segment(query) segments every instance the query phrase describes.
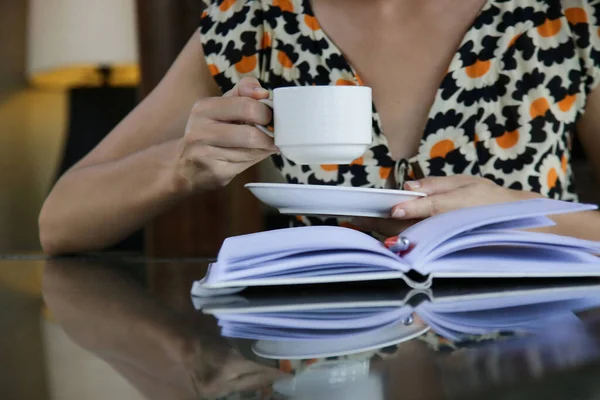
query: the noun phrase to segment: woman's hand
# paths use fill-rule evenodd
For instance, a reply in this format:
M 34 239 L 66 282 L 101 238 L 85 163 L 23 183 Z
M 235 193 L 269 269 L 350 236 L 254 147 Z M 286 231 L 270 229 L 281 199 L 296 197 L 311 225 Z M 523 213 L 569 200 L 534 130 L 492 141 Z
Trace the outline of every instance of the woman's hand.
M 186 127 L 185 135 L 181 141 L 176 168 L 175 178 L 176 188 L 192 191 L 225 186 L 238 174 L 278 151 L 272 139 L 256 128 L 254 124 L 265 125 L 269 123 L 272 117 L 271 109 L 257 100 L 269 97 L 268 91 L 262 88 L 255 78 L 243 78 L 234 88 L 220 97 L 210 97 L 197 101 L 194 105 Z
M 430 177 L 415 181 L 406 182 L 405 189 L 425 193 L 429 196 L 404 202 L 394 206 L 389 219 L 377 219 L 357 218 L 352 223 L 362 230 L 372 231 L 388 236 L 398 235 L 402 231 L 418 221 L 438 214 L 461 208 L 542 197 L 538 194 L 504 188 L 485 178 L 465 175 L 457 175 L 444 177 Z

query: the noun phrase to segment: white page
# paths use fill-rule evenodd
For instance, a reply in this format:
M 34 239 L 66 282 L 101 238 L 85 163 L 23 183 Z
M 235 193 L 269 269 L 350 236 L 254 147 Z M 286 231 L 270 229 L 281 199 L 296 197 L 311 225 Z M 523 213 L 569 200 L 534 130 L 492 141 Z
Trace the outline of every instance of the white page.
M 218 261 L 225 269 L 238 267 L 238 265 L 252 265 L 254 259 L 273 254 L 288 254 L 292 251 L 296 253 L 303 253 L 328 250 L 354 250 L 359 249 L 375 253 L 387 255 L 388 251 L 378 240 L 355 230 L 332 226 L 308 226 L 306 227 L 290 228 L 232 237 L 225 240 L 218 255 Z
M 534 199 L 522 201 L 466 208 L 440 214 L 426 219 L 406 229 L 402 234 L 415 246 L 411 251 L 404 255 L 404 259 L 411 265 L 419 265 L 419 260 L 439 245 L 447 240 L 464 232 L 487 225 L 525 218 L 596 209 L 596 206 L 576 203 L 572 203 L 547 199 Z
M 367 235 L 347 228 L 324 226 L 311 226 L 298 228 L 284 229 L 228 238 L 224 243 L 219 254 L 217 262 L 213 264 L 205 280 L 202 284 L 208 286 L 227 281 L 238 280 L 253 280 L 265 278 L 284 277 L 294 278 L 294 272 L 298 272 L 300 277 L 321 276 L 357 273 L 374 273 L 383 271 L 408 270 L 402 259 L 385 248 L 381 242 Z M 309 272 L 311 268 L 315 270 L 332 269 L 331 274 Z M 338 267 L 350 268 L 363 267 L 362 269 L 343 270 L 333 271 Z
M 376 272 L 345 274 L 337 274 L 318 276 L 298 276 L 288 277 L 286 276 L 254 278 L 243 279 L 234 281 L 214 281 L 210 280 L 210 273 L 206 278 L 201 281 L 196 281 L 197 285 L 193 289 L 195 295 L 211 295 L 212 292 L 217 296 L 220 292 L 215 289 L 232 288 L 243 288 L 255 286 L 273 286 L 286 285 L 319 284 L 353 282 L 384 280 L 403 280 L 407 286 L 416 286 L 402 271 L 391 271 L 389 272 Z M 230 293 L 226 290 L 225 294 Z
M 239 259 L 234 262 L 225 263 L 227 267 L 227 271 L 234 271 L 247 269 L 249 265 L 262 265 L 266 263 L 281 259 L 283 258 L 292 257 L 298 254 L 298 250 L 287 250 L 283 249 L 278 252 L 274 252 L 262 255 L 254 255 L 245 259 Z
M 345 263 L 343 264 L 329 264 L 310 266 L 305 269 L 302 268 L 291 270 L 284 269 L 256 276 L 253 274 L 246 274 L 248 278 L 258 279 L 259 278 L 278 278 L 282 277 L 287 279 L 301 277 L 318 277 L 325 276 L 348 275 L 369 273 L 382 272 L 387 272 L 390 270 L 367 265 L 361 266 L 349 265 Z M 242 276 L 241 276 L 236 279 L 246 279 Z M 227 279 L 230 280 L 236 280 L 234 279 Z
M 495 230 L 518 230 L 539 228 L 546 227 L 555 226 L 556 224 L 553 220 L 548 217 L 544 216 L 538 216 L 534 217 L 526 217 L 513 220 L 504 221 L 496 223 L 487 224 L 481 227 L 475 229 L 470 232 L 476 232 L 482 230 L 488 231 Z
M 595 242 L 569 237 L 546 233 L 536 232 L 508 231 L 497 230 L 499 231 L 483 231 L 466 233 L 456 238 L 451 239 L 441 244 L 423 257 L 415 267 L 422 273 L 425 274 L 432 272 L 431 266 L 427 264 L 437 259 L 454 252 L 477 247 L 488 246 L 526 246 L 529 248 L 553 248 L 557 249 L 562 248 L 590 253 L 600 253 L 600 242 Z
M 552 276 L 571 275 L 579 273 L 588 274 L 600 274 L 600 263 L 598 257 L 587 253 L 565 249 L 556 249 L 550 246 L 538 245 L 534 247 L 497 247 L 469 249 L 453 253 L 434 261 L 427 265 L 427 270 L 432 271 L 433 276 L 457 277 L 464 276 Z
M 295 272 L 291 274 L 283 272 L 274 273 L 263 277 L 266 279 L 283 278 L 287 279 L 304 278 L 311 278 L 309 277 L 317 278 L 326 277 L 345 276 L 360 275 L 368 273 L 375 273 L 378 271 L 382 273 L 388 272 L 386 270 L 382 270 L 375 267 L 364 266 L 360 267 L 349 267 L 345 264 L 341 265 L 329 264 L 315 270 L 303 271 Z
M 216 270 L 210 276 L 210 281 L 218 281 L 222 279 L 233 280 L 248 278 L 255 278 L 279 276 L 284 275 L 292 278 L 296 273 L 300 276 L 309 276 L 314 271 L 325 270 L 329 275 L 340 274 L 346 274 L 356 272 L 374 272 L 395 270 L 402 266 L 395 257 L 390 257 L 392 253 L 388 251 L 388 255 L 373 253 L 357 250 L 347 250 L 345 251 L 322 251 L 296 255 L 261 263 L 250 268 L 240 269 L 229 272 L 220 267 L 219 262 L 215 266 Z

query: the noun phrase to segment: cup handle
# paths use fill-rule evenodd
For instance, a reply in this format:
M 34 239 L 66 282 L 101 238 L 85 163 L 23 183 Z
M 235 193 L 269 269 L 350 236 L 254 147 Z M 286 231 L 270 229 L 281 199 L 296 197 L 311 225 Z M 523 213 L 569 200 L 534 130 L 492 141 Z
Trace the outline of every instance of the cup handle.
M 274 133 L 270 131 L 264 126 L 256 124 L 255 123 L 255 127 L 262 131 L 264 133 L 268 136 L 272 138 L 274 138 Z M 266 105 L 272 109 L 274 108 L 273 101 L 269 99 L 261 99 L 260 102 Z

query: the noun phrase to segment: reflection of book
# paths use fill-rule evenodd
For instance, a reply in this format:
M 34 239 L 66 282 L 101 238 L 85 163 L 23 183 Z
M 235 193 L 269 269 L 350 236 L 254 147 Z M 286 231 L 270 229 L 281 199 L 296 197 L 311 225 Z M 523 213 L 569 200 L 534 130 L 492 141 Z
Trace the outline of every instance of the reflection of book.
M 573 313 L 600 306 L 600 285 L 525 287 L 508 290 L 478 290 L 473 293 L 454 294 L 450 292 L 433 295 L 430 290 L 416 290 L 392 293 L 349 293 L 345 295 L 306 297 L 300 300 L 295 296 L 266 298 L 234 296 L 209 299 L 205 298 L 195 299 L 197 308 L 216 317 L 224 337 L 256 340 L 253 349 L 256 354 L 268 358 L 316 358 L 367 351 L 399 343 L 421 335 L 429 329 L 451 340 L 460 340 L 469 336 L 500 332 L 531 333 L 544 334 L 550 327 L 554 336 L 581 329 L 580 319 Z
M 400 255 L 393 253 L 377 240 L 358 231 L 340 227 L 316 226 L 293 228 L 258 233 L 229 238 L 223 244 L 216 263 L 212 264 L 206 277 L 194 285 L 193 294 L 200 295 L 219 294 L 214 289 L 227 289 L 233 291 L 250 286 L 284 285 L 393 279 L 402 279 L 415 288 L 429 287 L 433 278 L 557 277 L 600 276 L 600 259 L 594 255 L 600 253 L 600 243 L 568 237 L 524 230 L 553 225 L 547 215 L 596 209 L 596 206 L 578 204 L 546 199 L 529 200 L 462 209 L 431 217 L 405 230 L 401 236 L 411 243 L 409 249 Z

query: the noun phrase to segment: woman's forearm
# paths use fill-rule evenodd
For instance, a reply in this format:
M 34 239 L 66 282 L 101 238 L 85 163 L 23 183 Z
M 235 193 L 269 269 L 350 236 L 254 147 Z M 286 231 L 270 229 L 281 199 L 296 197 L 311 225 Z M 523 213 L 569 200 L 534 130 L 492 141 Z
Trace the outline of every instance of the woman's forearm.
M 152 218 L 186 196 L 186 191 L 176 185 L 172 164 L 176 158 L 180 139 L 175 139 L 137 152 L 118 160 L 99 164 L 76 167 L 65 174 L 57 183 L 44 204 L 39 218 L 40 240 L 45 252 L 52 255 L 65 253 L 97 250 L 117 242 L 141 227 Z

